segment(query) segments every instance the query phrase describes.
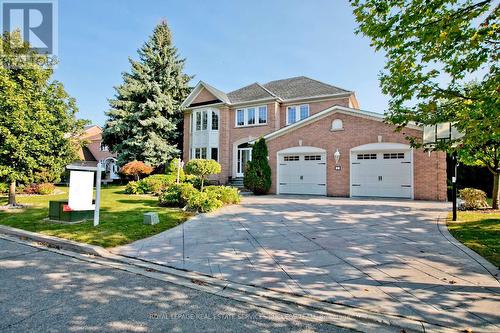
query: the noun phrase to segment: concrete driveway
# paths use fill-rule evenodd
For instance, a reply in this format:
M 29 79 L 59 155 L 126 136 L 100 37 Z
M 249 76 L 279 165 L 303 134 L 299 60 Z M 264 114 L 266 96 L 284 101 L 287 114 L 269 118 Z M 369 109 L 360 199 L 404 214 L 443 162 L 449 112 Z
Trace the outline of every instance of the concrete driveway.
M 474 253 L 457 243 L 438 222 L 438 216 L 445 216 L 446 205 L 442 203 L 410 201 L 360 200 L 296 196 L 245 197 L 241 205 L 226 207 L 214 213 L 199 215 L 180 226 L 157 235 L 113 250 L 117 253 L 181 269 L 195 271 L 222 279 L 313 297 L 325 301 L 343 304 L 372 311 L 411 317 L 431 323 L 457 328 L 478 327 L 500 329 L 500 283 L 489 273 L 498 274 L 496 269 Z

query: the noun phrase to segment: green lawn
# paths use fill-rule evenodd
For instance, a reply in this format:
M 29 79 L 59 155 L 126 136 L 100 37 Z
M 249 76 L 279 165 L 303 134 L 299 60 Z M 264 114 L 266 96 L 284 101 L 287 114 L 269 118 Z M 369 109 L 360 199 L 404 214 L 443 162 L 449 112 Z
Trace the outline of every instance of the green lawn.
M 44 196 L 17 196 L 17 202 L 31 206 L 26 208 L 0 211 L 0 224 L 53 236 L 64 238 L 105 247 L 111 247 L 126 244 L 158 233 L 171 228 L 185 221 L 191 215 L 179 209 L 159 207 L 157 206 L 158 198 L 147 195 L 128 195 L 123 193 L 124 186 L 108 186 L 101 189 L 101 206 L 100 223 L 99 227 L 93 227 L 91 220 L 80 224 L 68 225 L 47 222 L 42 220 L 48 216 L 48 200 L 58 200 L 67 198 L 67 188 L 58 186 L 58 190 L 63 190 L 64 194 Z M 144 212 L 158 212 L 160 223 L 154 226 L 142 224 Z M 4 205 L 8 202 L 6 196 L 0 197 L 0 205 Z
M 497 267 L 500 267 L 500 211 L 485 210 L 483 211 L 458 211 L 457 222 L 452 222 L 450 217 L 448 224 L 448 228 L 451 234 L 458 240 L 468 247 L 473 250 L 492 263 Z

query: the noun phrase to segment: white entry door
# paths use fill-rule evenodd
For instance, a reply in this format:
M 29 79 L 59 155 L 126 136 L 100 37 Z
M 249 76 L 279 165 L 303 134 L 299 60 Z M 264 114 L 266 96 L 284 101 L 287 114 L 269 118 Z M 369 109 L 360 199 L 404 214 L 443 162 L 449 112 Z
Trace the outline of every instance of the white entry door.
M 279 194 L 299 194 L 322 195 L 326 195 L 326 153 L 291 153 L 289 154 L 282 154 L 278 156 L 279 164 L 278 176 L 279 178 Z
M 352 153 L 351 158 L 351 196 L 380 197 L 405 198 L 411 198 L 413 193 L 412 184 L 412 170 L 411 151 L 397 151 L 379 152 L 375 151 L 359 152 Z
M 245 168 L 247 163 L 252 160 L 252 148 L 246 147 L 248 148 L 238 148 L 237 155 L 237 169 L 236 176 L 239 177 L 243 177 L 244 175 Z

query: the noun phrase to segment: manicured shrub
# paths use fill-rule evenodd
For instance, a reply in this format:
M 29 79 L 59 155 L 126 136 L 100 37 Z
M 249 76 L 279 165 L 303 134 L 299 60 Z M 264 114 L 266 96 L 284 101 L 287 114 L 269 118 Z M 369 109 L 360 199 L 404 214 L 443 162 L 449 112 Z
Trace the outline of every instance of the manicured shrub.
M 139 182 L 135 181 L 130 181 L 126 186 L 124 191 L 125 191 L 126 194 L 140 194 L 138 193 L 139 187 Z
M 158 195 L 169 186 L 175 183 L 177 180 L 170 175 L 155 174 L 157 175 L 152 175 L 145 178 L 139 181 L 140 185 L 145 191 L 145 193 L 150 193 Z
M 486 193 L 482 190 L 471 188 L 466 188 L 459 191 L 459 196 L 464 202 L 463 209 L 467 209 L 470 210 L 484 208 L 488 207 L 486 199 Z
M 133 176 L 135 180 L 139 180 L 140 176 L 145 175 L 149 175 L 153 170 L 153 168 L 143 162 L 137 161 L 133 161 L 126 164 L 122 167 L 120 171 L 124 174 L 128 176 Z
M 50 183 L 43 183 L 41 184 L 37 184 L 37 193 L 41 195 L 48 195 L 53 193 L 55 189 L 55 185 Z
M 182 183 L 178 184 L 173 184 L 160 194 L 159 199 L 159 206 L 176 207 L 183 207 L 187 205 L 189 197 L 193 191 L 197 191 L 192 184 L 186 183 Z
M 44 195 L 48 195 L 53 193 L 55 189 L 54 185 L 50 183 L 43 183 L 41 184 L 31 184 L 24 187 L 24 189 L 23 193 L 33 195 L 37 194 Z
M 228 186 L 207 186 L 204 190 L 206 193 L 210 192 L 214 193 L 218 200 L 222 201 L 225 204 L 236 204 L 240 202 L 240 199 L 239 190 L 236 188 Z
M 221 165 L 217 162 L 213 160 L 201 159 L 194 159 L 189 161 L 186 165 L 186 170 L 188 174 L 195 175 L 201 179 L 201 184 L 200 189 L 203 190 L 204 183 L 207 177 L 214 174 L 219 174 L 221 171 Z
M 267 194 L 271 186 L 271 169 L 268 160 L 268 149 L 264 138 L 260 138 L 253 146 L 252 151 L 252 160 L 247 163 L 245 172 L 244 173 L 244 186 L 255 194 L 260 195 Z
M 201 189 L 201 179 L 194 175 L 187 174 L 186 173 L 185 178 L 184 182 L 192 184 L 197 190 Z
M 214 192 L 204 192 L 195 190 L 190 193 L 188 200 L 188 207 L 190 210 L 197 211 L 201 213 L 211 212 L 217 210 L 223 206 L 223 202 L 217 198 L 217 194 Z

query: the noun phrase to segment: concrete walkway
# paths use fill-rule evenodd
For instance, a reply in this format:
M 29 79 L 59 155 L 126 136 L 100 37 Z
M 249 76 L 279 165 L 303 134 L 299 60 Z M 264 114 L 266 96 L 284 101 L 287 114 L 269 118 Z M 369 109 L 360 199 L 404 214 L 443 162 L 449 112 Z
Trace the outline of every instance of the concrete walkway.
M 311 296 L 322 300 L 389 314 L 395 314 L 455 328 L 474 328 L 500 325 L 500 284 L 485 268 L 496 274 L 496 269 L 470 251 L 452 240 L 444 226 L 439 227 L 436 218 L 444 213 L 446 205 L 442 203 L 406 201 L 358 200 L 295 196 L 265 196 L 261 197 L 246 197 L 241 205 L 226 207 L 214 213 L 199 215 L 180 226 L 157 235 L 113 250 L 117 253 L 177 268 L 199 272 L 222 279 L 287 292 Z

